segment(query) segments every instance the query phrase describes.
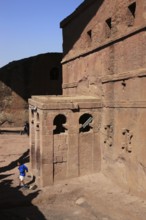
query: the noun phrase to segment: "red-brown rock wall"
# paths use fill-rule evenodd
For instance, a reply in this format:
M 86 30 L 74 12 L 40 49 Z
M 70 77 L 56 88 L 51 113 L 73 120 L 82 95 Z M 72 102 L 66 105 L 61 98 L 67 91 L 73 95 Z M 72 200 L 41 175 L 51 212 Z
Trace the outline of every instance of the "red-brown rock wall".
M 101 163 L 101 170 L 107 175 L 123 187 L 140 196 L 146 197 L 146 189 L 145 184 L 146 178 L 145 149 L 146 137 L 145 135 L 146 125 L 146 43 L 145 39 L 146 33 L 146 1 L 123 0 L 113 1 L 106 0 L 104 1 L 92 1 L 87 8 L 83 6 L 80 8 L 68 18 L 64 20 L 61 24 L 63 28 L 64 46 L 63 71 L 63 94 L 72 96 L 89 95 L 100 98 L 102 104 L 101 117 L 101 123 L 99 131 L 100 135 Z M 69 37 L 69 33 L 74 33 L 74 35 Z

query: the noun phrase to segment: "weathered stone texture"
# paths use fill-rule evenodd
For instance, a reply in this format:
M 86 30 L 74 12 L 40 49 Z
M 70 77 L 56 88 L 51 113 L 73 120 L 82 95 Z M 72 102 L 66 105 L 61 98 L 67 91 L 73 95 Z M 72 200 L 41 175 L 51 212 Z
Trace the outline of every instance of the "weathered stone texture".
M 101 96 L 100 78 L 109 75 L 124 73 L 133 70 L 140 68 L 145 68 L 145 28 L 145 20 L 143 16 L 144 12 L 143 1 L 136 1 L 136 5 L 135 18 L 128 7 L 135 1 L 111 1 L 106 0 L 104 1 L 96 1 L 87 8 L 82 7 L 81 12 L 62 21 L 61 26 L 63 28 L 64 44 L 63 73 L 63 91 L 64 95 L 84 94 L 97 95 Z M 72 30 L 74 30 L 74 36 L 68 37 Z M 87 37 L 90 42 L 90 45 L 87 41 Z M 106 32 L 110 33 L 106 37 Z M 130 24 L 131 19 L 133 22 Z
M 112 178 L 122 186 L 141 196 L 146 196 L 146 191 L 145 182 L 146 178 L 144 157 L 145 153 L 145 135 L 146 125 L 145 121 L 146 103 L 146 89 L 145 85 L 146 75 L 146 43 L 145 39 L 146 33 L 146 4 L 145 0 L 140 1 L 128 0 L 119 0 L 89 1 L 87 0 L 71 15 L 61 22 L 61 26 L 63 29 L 64 50 L 63 65 L 63 94 L 72 96 L 81 95 L 90 95 L 98 97 L 102 100 L 101 121 L 100 133 L 101 165 L 101 170 L 107 175 Z M 88 165 L 83 165 L 83 170 L 88 171 Z M 94 141 L 93 136 L 90 140 L 90 144 Z M 68 34 L 74 32 L 73 37 Z M 88 143 L 86 149 L 88 152 Z
M 146 196 L 145 185 L 145 165 L 146 167 L 145 160 L 145 143 L 146 139 L 145 134 L 145 125 L 146 127 L 145 118 L 146 114 L 144 108 L 138 109 L 140 108 L 118 108 L 113 111 L 114 117 L 114 121 L 112 125 L 113 127 L 113 137 L 112 135 L 113 143 L 111 147 L 105 144 L 102 144 L 103 148 L 104 148 L 103 153 L 104 157 L 103 166 L 102 168 L 106 174 L 123 187 L 124 186 L 132 192 L 136 192 L 139 196 Z M 102 141 L 104 143 L 105 138 L 103 134 Z
M 100 142 L 98 132 L 100 131 L 96 129 L 97 122 L 98 124 L 100 120 L 100 116 L 101 112 L 99 111 L 100 105 L 96 103 L 101 101 L 92 97 L 82 97 L 82 96 L 70 99 L 70 97 L 53 97 L 49 96 L 44 99 L 44 97 L 34 97 L 29 101 L 30 105 L 30 137 L 31 141 L 30 143 L 33 154 L 31 154 L 32 169 L 34 174 L 38 174 L 38 180 L 40 180 L 39 184 L 43 186 L 52 184 L 66 178 L 76 177 L 82 175 L 88 174 L 100 171 L 101 167 L 100 165 L 101 159 L 100 147 L 99 146 Z M 35 126 L 32 125 L 31 122 L 33 118 L 37 120 L 36 116 L 38 113 L 42 116 L 39 117 L 40 133 L 40 139 L 38 139 L 38 131 Z M 94 117 L 92 122 L 89 122 L 90 126 L 86 125 L 88 129 L 84 131 L 83 125 L 90 115 Z M 34 159 L 34 155 L 40 155 L 40 159 Z M 45 176 L 47 172 L 50 177 L 45 179 Z M 99 157 L 95 158 L 95 153 L 97 153 Z M 35 167 L 40 167 L 40 172 L 38 172 L 38 168 Z M 84 110 L 81 106 L 86 107 Z M 32 137 L 35 136 L 35 139 Z M 74 103 L 74 105 L 70 104 Z M 33 107 L 37 106 L 37 108 Z
M 41 170 L 40 177 L 43 176 L 42 185 L 48 185 L 65 178 L 69 178 L 101 171 L 118 183 L 119 185 L 140 196 L 146 197 L 146 175 L 145 148 L 146 138 L 145 134 L 146 126 L 146 56 L 146 4 L 145 0 L 98 0 L 85 0 L 71 15 L 61 22 L 61 26 L 63 29 L 63 58 L 62 62 L 63 76 L 63 97 L 33 97 L 30 101 L 30 106 L 37 107 L 37 111 L 40 111 L 44 118 L 40 121 L 42 129 L 40 140 L 41 152 L 40 157 L 40 161 Z M 55 125 L 53 119 L 60 114 L 67 118 L 62 127 L 58 127 L 64 132 L 54 133 Z M 50 148 L 53 164 L 48 163 L 48 168 L 46 162 L 42 160 L 46 148 Z M 87 128 L 83 129 L 86 121 L 90 120 L 90 115 L 92 118 Z M 48 175 L 53 175 L 49 179 L 45 178 L 48 169 Z M 32 149 L 34 144 L 32 139 L 31 145 Z M 51 144 L 47 138 L 51 139 Z M 50 124 L 48 127 L 46 123 Z

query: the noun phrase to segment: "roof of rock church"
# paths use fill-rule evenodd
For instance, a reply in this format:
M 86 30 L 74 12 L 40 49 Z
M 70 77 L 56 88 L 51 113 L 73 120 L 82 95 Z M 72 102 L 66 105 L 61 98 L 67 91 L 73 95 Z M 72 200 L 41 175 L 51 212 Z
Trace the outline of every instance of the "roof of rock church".
M 83 3 L 80 4 L 75 10 L 75 11 L 68 16 L 63 20 L 60 22 L 60 27 L 62 28 L 66 26 L 71 20 L 77 16 L 88 7 L 96 1 L 99 1 L 97 0 L 84 0 Z

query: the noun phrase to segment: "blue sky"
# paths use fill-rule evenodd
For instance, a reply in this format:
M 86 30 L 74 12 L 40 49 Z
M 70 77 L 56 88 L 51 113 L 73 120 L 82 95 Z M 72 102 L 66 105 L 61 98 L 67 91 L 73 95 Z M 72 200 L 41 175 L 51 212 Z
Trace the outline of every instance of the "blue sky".
M 0 0 L 0 67 L 1 67 L 12 61 L 17 60 L 28 57 L 43 53 L 52 52 L 62 52 L 62 30 L 60 27 L 60 22 L 66 17 L 74 11 L 84 0 Z

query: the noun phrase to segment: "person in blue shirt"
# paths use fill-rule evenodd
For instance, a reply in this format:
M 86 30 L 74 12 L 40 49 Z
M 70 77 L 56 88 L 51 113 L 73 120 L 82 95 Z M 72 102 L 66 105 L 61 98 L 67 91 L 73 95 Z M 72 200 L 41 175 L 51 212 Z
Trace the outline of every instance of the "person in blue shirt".
M 20 163 L 20 161 L 17 162 L 19 173 L 19 186 L 23 186 L 23 187 L 27 186 L 25 183 L 24 178 L 25 180 L 26 172 L 28 172 L 28 167 L 25 165 Z

